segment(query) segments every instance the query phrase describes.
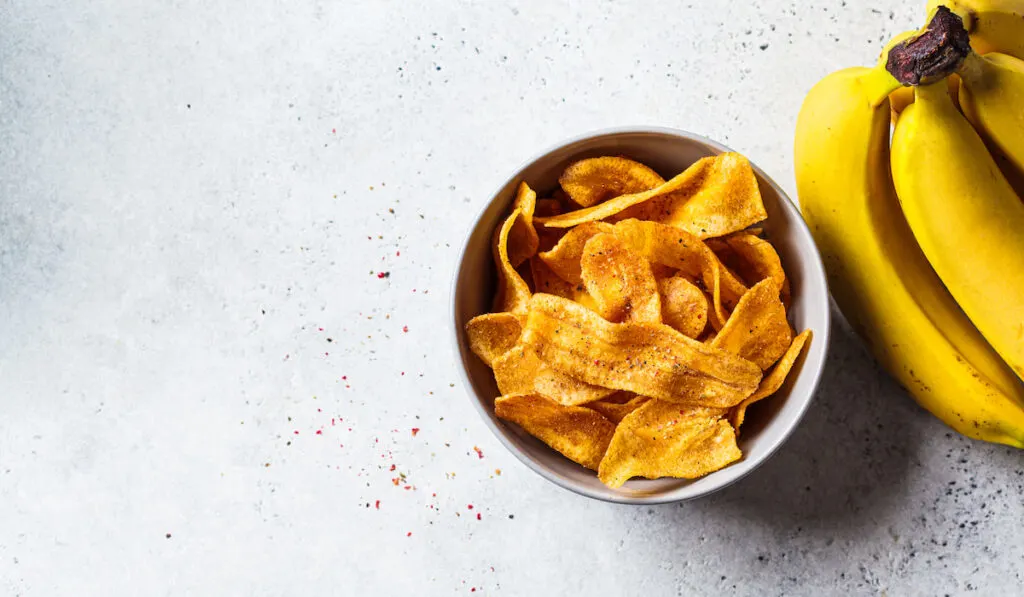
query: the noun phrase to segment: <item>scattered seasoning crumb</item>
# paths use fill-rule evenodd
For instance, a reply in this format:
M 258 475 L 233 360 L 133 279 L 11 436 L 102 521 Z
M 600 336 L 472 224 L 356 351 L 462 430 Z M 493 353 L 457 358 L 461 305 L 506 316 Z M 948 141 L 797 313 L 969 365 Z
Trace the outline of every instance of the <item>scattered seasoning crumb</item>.
M 376 500 L 375 503 L 375 509 L 379 510 L 380 508 L 380 500 Z
M 299 435 L 299 430 L 294 430 L 294 435 Z
M 316 435 L 322 435 L 322 430 L 317 430 L 316 433 Z
M 165 536 L 165 538 L 170 539 L 172 536 L 172 534 L 170 533 L 166 533 Z
M 467 509 L 471 510 L 475 507 L 471 504 L 468 504 L 467 507 Z
M 473 446 L 473 450 L 475 451 L 478 456 L 479 459 L 483 459 L 484 457 L 482 450 L 476 446 Z
M 409 531 L 406 536 L 409 537 L 411 537 L 412 533 L 413 532 Z
M 481 513 L 478 512 L 476 516 L 476 518 L 478 521 L 481 520 Z
M 383 272 L 378 272 L 377 274 L 377 278 L 379 279 L 388 278 L 390 277 L 390 273 L 389 271 L 385 271 Z
M 509 514 L 508 517 L 510 519 L 514 519 L 514 514 Z
M 415 427 L 411 429 L 411 433 L 414 438 L 418 433 L 420 430 L 419 428 Z
M 408 326 L 406 324 L 404 327 L 403 325 L 402 331 L 407 333 L 409 330 Z
M 395 471 L 396 469 L 396 465 L 394 464 L 393 463 L 390 467 L 389 471 Z

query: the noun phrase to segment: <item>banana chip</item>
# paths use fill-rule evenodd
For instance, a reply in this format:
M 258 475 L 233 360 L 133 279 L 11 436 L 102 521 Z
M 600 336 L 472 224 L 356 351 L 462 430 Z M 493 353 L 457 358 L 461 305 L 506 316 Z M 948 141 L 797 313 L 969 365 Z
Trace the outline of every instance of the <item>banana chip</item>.
M 662 320 L 668 325 L 690 338 L 697 338 L 706 328 L 708 321 L 708 301 L 703 292 L 695 285 L 682 276 L 675 276 L 658 280 L 658 290 L 661 298 Z
M 521 333 L 521 324 L 518 317 L 510 313 L 487 313 L 473 318 L 466 325 L 466 330 L 471 350 L 491 368 L 495 360 L 513 348 L 517 343 Z
M 536 205 L 536 194 L 525 182 L 521 182 L 517 190 L 517 194 L 513 204 L 513 209 L 519 209 L 520 216 L 514 223 L 508 237 L 508 247 L 509 261 L 513 267 L 517 267 L 536 253 L 539 246 L 539 237 L 533 223 L 533 218 Z
M 651 399 L 650 397 L 640 396 L 627 392 L 617 392 L 616 394 L 607 398 L 586 404 L 585 406 L 600 413 L 611 422 L 618 424 L 624 417 L 632 412 Z
M 747 289 L 736 277 L 723 266 L 713 251 L 699 239 L 684 231 L 658 223 L 631 219 L 619 222 L 614 227 L 614 232 L 628 244 L 631 249 L 652 262 L 675 268 L 685 275 L 699 278 L 712 295 L 713 321 L 718 329 L 724 325 L 729 316 L 726 311 L 726 307 L 732 308 L 745 293 Z
M 741 230 L 767 217 L 754 173 L 748 159 L 736 153 L 726 153 L 703 158 L 679 175 L 659 186 L 646 191 L 619 196 L 594 206 L 552 217 L 536 219 L 546 227 L 565 228 L 599 220 L 636 218 L 664 223 L 684 230 L 701 238 L 717 237 Z
M 778 361 L 770 373 L 764 376 L 756 392 L 739 404 L 729 410 L 729 420 L 738 433 L 745 418 L 745 412 L 751 404 L 770 396 L 779 390 L 800 355 L 805 344 L 810 340 L 812 333 L 809 329 L 796 336 L 784 355 Z
M 697 408 L 682 408 L 678 405 L 661 400 L 651 400 L 628 415 L 618 424 L 598 469 L 598 476 L 608 487 L 617 488 L 633 477 L 657 478 L 666 476 L 679 478 L 694 479 L 715 471 L 741 458 L 742 454 L 737 445 L 735 432 L 732 426 L 722 418 L 723 411 L 719 409 Z
M 793 341 L 793 332 L 786 318 L 786 310 L 779 297 L 779 290 L 774 280 L 768 278 L 755 285 L 742 297 L 726 324 L 719 332 L 709 346 L 730 352 L 755 363 L 763 370 L 769 368 L 787 349 Z
M 597 312 L 609 322 L 661 322 L 661 306 L 657 283 L 647 261 L 632 251 L 614 234 L 600 233 L 588 239 L 580 262 L 582 279 L 587 290 L 594 300 Z
M 629 159 L 620 157 L 597 157 L 578 161 L 570 165 L 559 178 L 560 186 L 573 201 L 583 207 L 589 207 L 618 196 L 646 191 L 664 184 L 664 179 L 647 166 Z
M 667 182 L 645 165 L 623 157 L 596 157 L 571 163 L 548 198 L 542 199 L 525 183 L 520 183 L 508 216 L 494 232 L 491 245 L 499 282 L 492 313 L 473 318 L 465 326 L 470 349 L 492 368 L 501 396 L 495 400 L 495 412 L 574 461 L 597 471 L 600 479 L 610 487 L 619 487 L 632 477 L 698 478 L 742 457 L 735 439 L 749 405 L 778 391 L 811 335 L 809 330 L 795 338 L 786 318 L 790 287 L 777 252 L 753 225 L 767 217 L 752 166 L 741 155 L 729 153 L 702 159 Z
M 510 262 L 508 252 L 508 237 L 513 226 L 520 216 L 520 211 L 516 207 L 500 228 L 496 229 L 492 245 L 494 258 L 498 271 L 498 291 L 495 298 L 493 311 L 500 312 L 508 312 L 525 317 L 531 293 L 529 287 Z
M 564 235 L 551 250 L 540 253 L 539 256 L 558 276 L 574 285 L 579 285 L 583 283 L 580 263 L 587 241 L 593 236 L 602 232 L 615 232 L 615 227 L 610 224 L 599 222 L 590 222 L 574 228 Z
M 727 408 L 737 404 L 756 390 L 762 372 L 755 364 L 724 351 L 690 339 L 664 324 L 650 323 L 609 323 L 592 311 L 571 301 L 551 295 L 537 294 L 531 298 L 527 323 L 520 341 L 553 369 L 591 384 L 687 404 Z
M 565 405 L 578 405 L 596 401 L 614 394 L 613 390 L 589 384 L 554 370 L 545 363 L 530 349 L 517 345 L 494 360 L 492 365 L 499 390 L 502 394 L 520 394 L 537 393 Z
M 593 410 L 586 408 L 561 405 L 543 396 L 526 394 L 522 395 L 508 395 L 497 398 L 495 402 L 495 413 L 497 417 L 516 424 L 571 460 L 589 469 L 597 470 L 615 431 L 615 425 Z

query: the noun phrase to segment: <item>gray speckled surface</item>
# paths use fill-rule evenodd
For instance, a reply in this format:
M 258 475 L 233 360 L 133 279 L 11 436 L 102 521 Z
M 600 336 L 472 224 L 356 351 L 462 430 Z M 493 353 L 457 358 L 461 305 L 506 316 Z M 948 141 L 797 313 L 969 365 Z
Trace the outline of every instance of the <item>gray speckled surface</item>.
M 630 595 L 1011 594 L 1021 586 L 1024 471 L 1020 452 L 961 439 L 914 405 L 869 359 L 845 328 L 838 328 L 820 396 L 797 433 L 774 459 L 745 480 L 708 500 L 678 506 L 633 508 L 589 501 L 552 486 L 506 455 L 472 410 L 458 383 L 447 339 L 448 285 L 458 245 L 473 216 L 508 172 L 540 148 L 588 129 L 627 124 L 671 125 L 709 135 L 746 153 L 792 192 L 791 133 L 802 94 L 830 69 L 872 62 L 883 40 L 916 24 L 924 3 L 720 3 L 558 2 L 356 2 L 160 3 L 9 0 L 0 11 L 0 592 L 14 595 L 147 594 L 460 594 L 613 594 Z

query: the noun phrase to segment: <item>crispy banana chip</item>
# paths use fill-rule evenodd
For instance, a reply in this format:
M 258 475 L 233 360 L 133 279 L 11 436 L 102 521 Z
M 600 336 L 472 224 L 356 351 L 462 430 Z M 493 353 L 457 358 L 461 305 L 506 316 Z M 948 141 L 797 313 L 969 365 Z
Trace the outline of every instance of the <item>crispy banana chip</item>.
M 697 408 L 682 408 L 677 404 L 661 400 L 651 400 L 624 418 L 618 425 L 598 469 L 600 481 L 613 488 L 621 487 L 628 479 L 639 476 L 649 478 L 670 477 L 695 479 L 720 469 L 741 458 L 742 454 L 737 445 L 735 431 L 729 423 L 721 418 L 723 411 L 719 409 Z
M 596 311 L 596 303 L 583 284 L 574 285 L 564 280 L 555 274 L 546 263 L 537 256 L 530 258 L 531 270 L 536 292 L 551 294 L 575 301 L 591 309 Z
M 495 402 L 495 413 L 498 418 L 515 423 L 532 435 L 573 461 L 589 469 L 597 470 L 615 430 L 615 425 L 593 410 L 581 407 L 565 406 L 539 395 L 519 394 L 499 397 Z
M 769 368 L 789 347 L 793 339 L 793 332 L 786 318 L 786 311 L 779 297 L 779 290 L 774 281 L 769 278 L 758 283 L 743 296 L 727 322 L 710 344 L 713 347 L 730 352 L 755 363 L 763 370 Z
M 539 237 L 533 223 L 533 218 L 536 205 L 536 194 L 525 182 L 521 182 L 518 188 L 516 197 L 513 204 L 513 209 L 519 209 L 520 216 L 514 223 L 508 237 L 508 246 L 509 260 L 513 267 L 517 267 L 536 253 L 539 246 Z
M 589 207 L 618 196 L 646 191 L 664 184 L 664 179 L 650 168 L 642 164 L 623 157 L 598 157 L 578 161 L 570 165 L 559 178 L 560 186 L 573 201 L 583 207 Z
M 510 231 L 521 214 L 517 207 L 506 219 L 500 228 L 496 229 L 492 244 L 492 250 L 498 273 L 498 290 L 495 298 L 493 311 L 500 312 L 508 312 L 525 317 L 531 293 L 529 287 L 509 261 L 508 250 L 508 239 Z
M 662 320 L 668 325 L 690 338 L 697 338 L 707 326 L 708 320 L 708 301 L 703 292 L 695 285 L 682 276 L 658 279 L 658 289 L 661 298 Z
M 593 236 L 601 232 L 615 232 L 615 227 L 610 224 L 599 222 L 590 222 L 574 228 L 564 235 L 551 250 L 540 253 L 539 257 L 561 278 L 575 285 L 583 284 L 580 261 L 587 241 Z
M 565 405 L 575 405 L 584 404 L 605 398 L 615 393 L 614 390 L 589 384 L 553 369 L 539 359 L 535 352 L 521 345 L 517 345 L 493 361 L 493 369 L 499 390 L 503 394 L 537 393 Z
M 664 223 L 687 231 L 701 238 L 717 237 L 741 230 L 767 217 L 754 173 L 748 160 L 735 152 L 700 159 L 682 173 L 661 185 L 647 191 L 620 196 L 591 207 L 548 218 L 537 218 L 546 227 L 565 228 L 599 220 L 636 218 Z
M 534 215 L 536 217 L 549 217 L 559 215 L 563 212 L 561 204 L 558 199 L 550 198 L 546 198 L 537 200 Z
M 611 422 L 618 424 L 624 417 L 632 412 L 651 399 L 651 398 L 627 392 L 617 392 L 616 394 L 607 398 L 586 404 L 585 406 L 600 413 Z
M 527 323 L 520 341 L 553 369 L 591 384 L 686 404 L 727 408 L 737 404 L 755 391 L 761 378 L 761 371 L 755 364 L 724 351 L 688 338 L 662 323 L 609 323 L 592 311 L 571 301 L 551 295 L 538 294 L 531 298 Z
M 784 304 L 788 304 L 789 292 L 789 284 L 777 252 L 769 242 L 749 232 L 741 232 L 717 241 L 725 246 L 722 250 L 714 249 L 724 264 L 738 274 L 746 284 L 753 285 L 767 278 L 773 279 L 781 290 Z
M 522 330 L 519 318 L 512 314 L 503 312 L 482 314 L 470 320 L 466 325 L 466 330 L 471 350 L 491 368 L 495 360 L 513 348 L 517 343 Z
M 729 416 L 730 422 L 737 432 L 744 421 L 747 408 L 752 404 L 774 394 L 782 385 L 801 353 L 804 346 L 811 337 L 812 333 L 809 328 L 794 338 L 790 346 L 771 371 L 764 376 L 756 392 L 739 404 L 730 409 Z
M 662 224 L 631 219 L 619 222 L 614 227 L 614 232 L 628 244 L 632 250 L 653 262 L 677 269 L 685 275 L 700 279 L 712 296 L 712 320 L 717 328 L 723 326 L 728 318 L 726 308 L 732 308 L 746 292 L 746 287 L 730 272 L 723 266 L 714 252 L 699 239 L 684 231 Z
M 661 322 L 661 306 L 657 283 L 647 261 L 627 247 L 623 241 L 611 233 L 599 233 L 587 240 L 580 263 L 583 283 L 595 302 L 597 312 L 610 322 Z

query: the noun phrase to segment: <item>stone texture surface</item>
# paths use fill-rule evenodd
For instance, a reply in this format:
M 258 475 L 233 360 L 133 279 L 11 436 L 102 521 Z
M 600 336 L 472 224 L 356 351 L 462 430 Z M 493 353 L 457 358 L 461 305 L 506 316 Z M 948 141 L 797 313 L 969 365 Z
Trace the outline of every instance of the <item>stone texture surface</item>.
M 0 4 L 0 593 L 8 595 L 206 595 L 599 594 L 636 595 L 1011 594 L 1021 587 L 1024 471 L 1020 452 L 959 438 L 914 405 L 839 323 L 821 392 L 799 431 L 774 459 L 742 482 L 703 502 L 639 509 L 590 501 L 554 487 L 512 459 L 479 421 L 460 387 L 448 338 L 448 287 L 459 245 L 474 215 L 512 168 L 544 147 L 589 129 L 628 124 L 668 125 L 700 132 L 741 150 L 792 191 L 791 134 L 802 95 L 820 76 L 841 66 L 872 63 L 884 39 L 919 22 L 924 2 L 671 2 L 265 1 L 249 3 L 10 0 Z

